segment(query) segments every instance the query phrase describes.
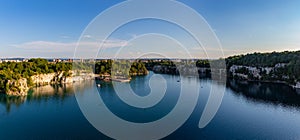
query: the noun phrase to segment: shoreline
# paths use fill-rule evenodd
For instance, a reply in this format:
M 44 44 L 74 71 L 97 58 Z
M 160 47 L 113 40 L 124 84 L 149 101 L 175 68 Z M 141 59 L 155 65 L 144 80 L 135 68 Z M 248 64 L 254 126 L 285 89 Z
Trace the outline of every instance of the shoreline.
M 98 74 L 87 73 L 85 74 L 75 76 L 65 77 L 66 79 L 70 79 L 66 82 L 62 81 L 60 82 L 56 82 L 44 84 L 39 84 L 35 83 L 34 86 L 28 86 L 28 90 L 27 94 L 22 94 L 16 95 L 18 94 L 12 95 L 8 94 L 4 91 L 0 91 L 0 94 L 4 94 L 8 96 L 27 96 L 30 89 L 34 88 L 41 87 L 49 85 L 58 85 L 71 84 L 80 82 L 88 80 L 98 80 L 106 82 L 110 82 L 114 81 L 119 82 L 129 82 L 133 79 L 131 78 L 117 77 L 113 78 L 109 75 L 102 76 L 104 75 Z M 227 77 L 227 80 L 235 80 L 241 82 L 253 82 L 266 83 L 279 84 L 283 84 L 291 87 L 294 89 L 300 89 L 300 83 L 298 82 L 295 84 L 291 84 L 285 81 L 281 81 L 279 80 L 275 81 L 269 80 L 257 80 L 243 79 L 239 79 L 231 77 Z M 138 75 L 133 75 L 134 77 L 137 76 L 145 76 L 149 74 L 149 73 L 142 75 L 136 74 Z M 166 74 L 169 75 L 174 75 L 172 74 Z M 209 76 L 206 78 L 210 78 Z M 198 78 L 200 78 L 199 76 Z

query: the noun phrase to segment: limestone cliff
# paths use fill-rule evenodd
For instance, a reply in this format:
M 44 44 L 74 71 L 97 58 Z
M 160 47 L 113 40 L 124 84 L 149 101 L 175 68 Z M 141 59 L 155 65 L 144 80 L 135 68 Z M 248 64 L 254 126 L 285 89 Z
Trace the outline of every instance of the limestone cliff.
M 73 81 L 71 75 L 72 77 L 72 73 L 71 71 L 66 73 L 70 73 L 68 74 L 64 74 L 67 72 L 61 72 L 55 73 L 43 74 L 35 75 L 30 77 L 33 83 L 38 86 L 51 84 L 68 83 L 72 83 Z
M 80 81 L 92 79 L 97 75 L 90 73 L 80 73 L 79 75 L 75 76 L 72 71 L 66 72 L 62 71 L 62 72 L 55 73 L 41 74 L 35 75 L 30 77 L 31 83 L 33 85 L 28 85 L 28 83 L 30 83 L 26 78 L 22 78 L 18 80 L 9 80 L 6 85 L 6 88 L 4 92 L 8 95 L 19 96 L 26 96 L 31 86 L 42 86 L 52 84 L 66 84 L 75 82 Z
M 27 95 L 29 88 L 27 84 L 27 80 L 26 78 L 22 78 L 18 80 L 8 80 L 8 81 L 6 85 L 6 93 L 7 95 L 18 96 L 22 96 Z
M 300 87 L 300 81 L 298 80 L 294 80 L 293 77 L 295 77 L 287 74 L 284 74 L 281 72 L 283 67 L 284 68 L 288 65 L 284 63 L 279 63 L 272 67 L 259 67 L 249 66 L 237 65 L 233 65 L 229 68 L 230 76 L 236 79 L 249 80 L 256 81 L 269 82 L 280 83 L 284 83 L 289 85 L 295 88 L 299 89 Z

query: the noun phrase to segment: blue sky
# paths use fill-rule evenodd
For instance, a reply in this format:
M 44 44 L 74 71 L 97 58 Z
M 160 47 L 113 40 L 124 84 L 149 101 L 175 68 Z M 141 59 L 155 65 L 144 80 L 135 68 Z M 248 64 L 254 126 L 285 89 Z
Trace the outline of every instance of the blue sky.
M 104 10 L 122 1 L 123 0 L 26 0 L 1 0 L 0 5 L 0 58 L 7 57 L 72 57 L 74 48 L 81 34 L 88 24 L 99 14 Z M 179 1 L 189 6 L 202 15 L 215 32 L 219 39 L 223 47 L 225 56 L 251 52 L 262 52 L 292 50 L 300 50 L 300 0 L 195 0 L 181 0 Z M 183 35 L 184 33 L 175 27 L 158 21 L 145 20 L 140 21 L 119 29 L 111 38 L 111 44 L 106 51 L 114 53 L 118 48 L 113 45 L 117 46 L 121 43 L 141 33 L 154 32 L 165 34 L 170 33 L 176 35 L 182 41 L 190 42 L 193 47 L 193 43 L 189 41 L 187 36 Z M 121 16 L 127 13 L 120 13 Z M 200 51 L 199 55 L 203 55 Z

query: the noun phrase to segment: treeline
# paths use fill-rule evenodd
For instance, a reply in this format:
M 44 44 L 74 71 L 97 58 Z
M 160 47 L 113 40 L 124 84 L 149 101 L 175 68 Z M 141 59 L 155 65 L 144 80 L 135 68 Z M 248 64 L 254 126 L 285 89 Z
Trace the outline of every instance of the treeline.
M 148 62 L 145 62 L 145 65 L 148 70 L 153 70 L 153 67 L 159 65 L 169 67 L 174 67 L 175 65 L 173 61 L 169 60 L 158 60 L 160 61 L 156 60 L 150 60 L 152 59 L 146 61 Z
M 183 65 L 190 66 L 194 66 L 204 68 L 208 68 L 210 67 L 210 63 L 209 60 L 205 59 L 201 60 L 182 60 L 178 61 L 174 60 L 162 60 L 156 61 L 158 60 L 153 60 L 149 59 L 151 60 L 147 60 L 147 62 L 145 62 L 145 66 L 149 69 L 151 69 L 155 66 L 159 65 L 169 67 L 173 67 Z
M 299 65 L 300 63 L 300 51 L 293 51 L 295 52 L 288 51 L 284 51 L 286 52 L 282 52 L 262 53 L 255 53 L 243 55 L 239 55 L 233 56 L 226 58 L 226 60 L 227 66 L 238 65 L 252 66 L 259 67 L 273 67 L 277 64 L 282 63 L 287 63 L 293 65 Z
M 209 68 L 210 68 L 210 65 L 209 60 L 203 60 L 187 59 L 183 59 L 177 60 L 179 59 L 174 60 L 164 59 L 161 60 L 157 59 L 153 59 L 155 60 L 149 59 L 151 60 L 145 60 L 144 63 L 148 70 L 152 70 L 155 73 L 165 74 L 180 75 L 178 74 L 189 76 L 193 75 L 196 73 L 197 73 L 203 77 L 209 77 L 211 72 Z M 201 68 L 205 68 L 201 70 L 198 69 Z
M 58 63 L 49 63 L 47 60 L 38 58 L 39 59 L 31 59 L 27 62 L 6 62 L 0 63 L 0 79 L 12 80 L 13 79 L 28 78 L 31 76 L 39 74 L 44 74 L 62 71 L 68 71 L 72 69 L 72 63 L 56 62 Z
M 108 74 L 116 76 L 124 76 L 141 75 L 146 75 L 148 72 L 147 67 L 146 69 L 145 64 L 139 61 L 133 61 L 133 62 L 129 60 L 100 60 L 102 61 L 97 61 L 95 64 L 95 71 L 93 71 L 97 74 Z

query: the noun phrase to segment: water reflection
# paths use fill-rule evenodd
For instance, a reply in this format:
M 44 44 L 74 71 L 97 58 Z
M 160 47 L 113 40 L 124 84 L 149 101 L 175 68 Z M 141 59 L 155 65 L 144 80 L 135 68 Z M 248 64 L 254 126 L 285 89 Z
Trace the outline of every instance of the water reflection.
M 236 92 L 231 92 L 239 96 L 242 96 L 251 101 L 258 102 L 267 103 L 275 105 L 280 105 L 286 107 L 300 107 L 300 90 L 294 89 L 291 87 L 283 84 L 275 83 L 270 83 L 252 82 L 229 80 L 227 83 L 227 87 Z
M 11 109 L 11 105 L 14 105 L 18 107 L 26 101 L 26 97 L 24 96 L 19 97 L 15 97 L 3 95 L 1 93 L 0 98 L 0 103 L 4 105 L 6 109 L 7 112 L 9 113 Z

